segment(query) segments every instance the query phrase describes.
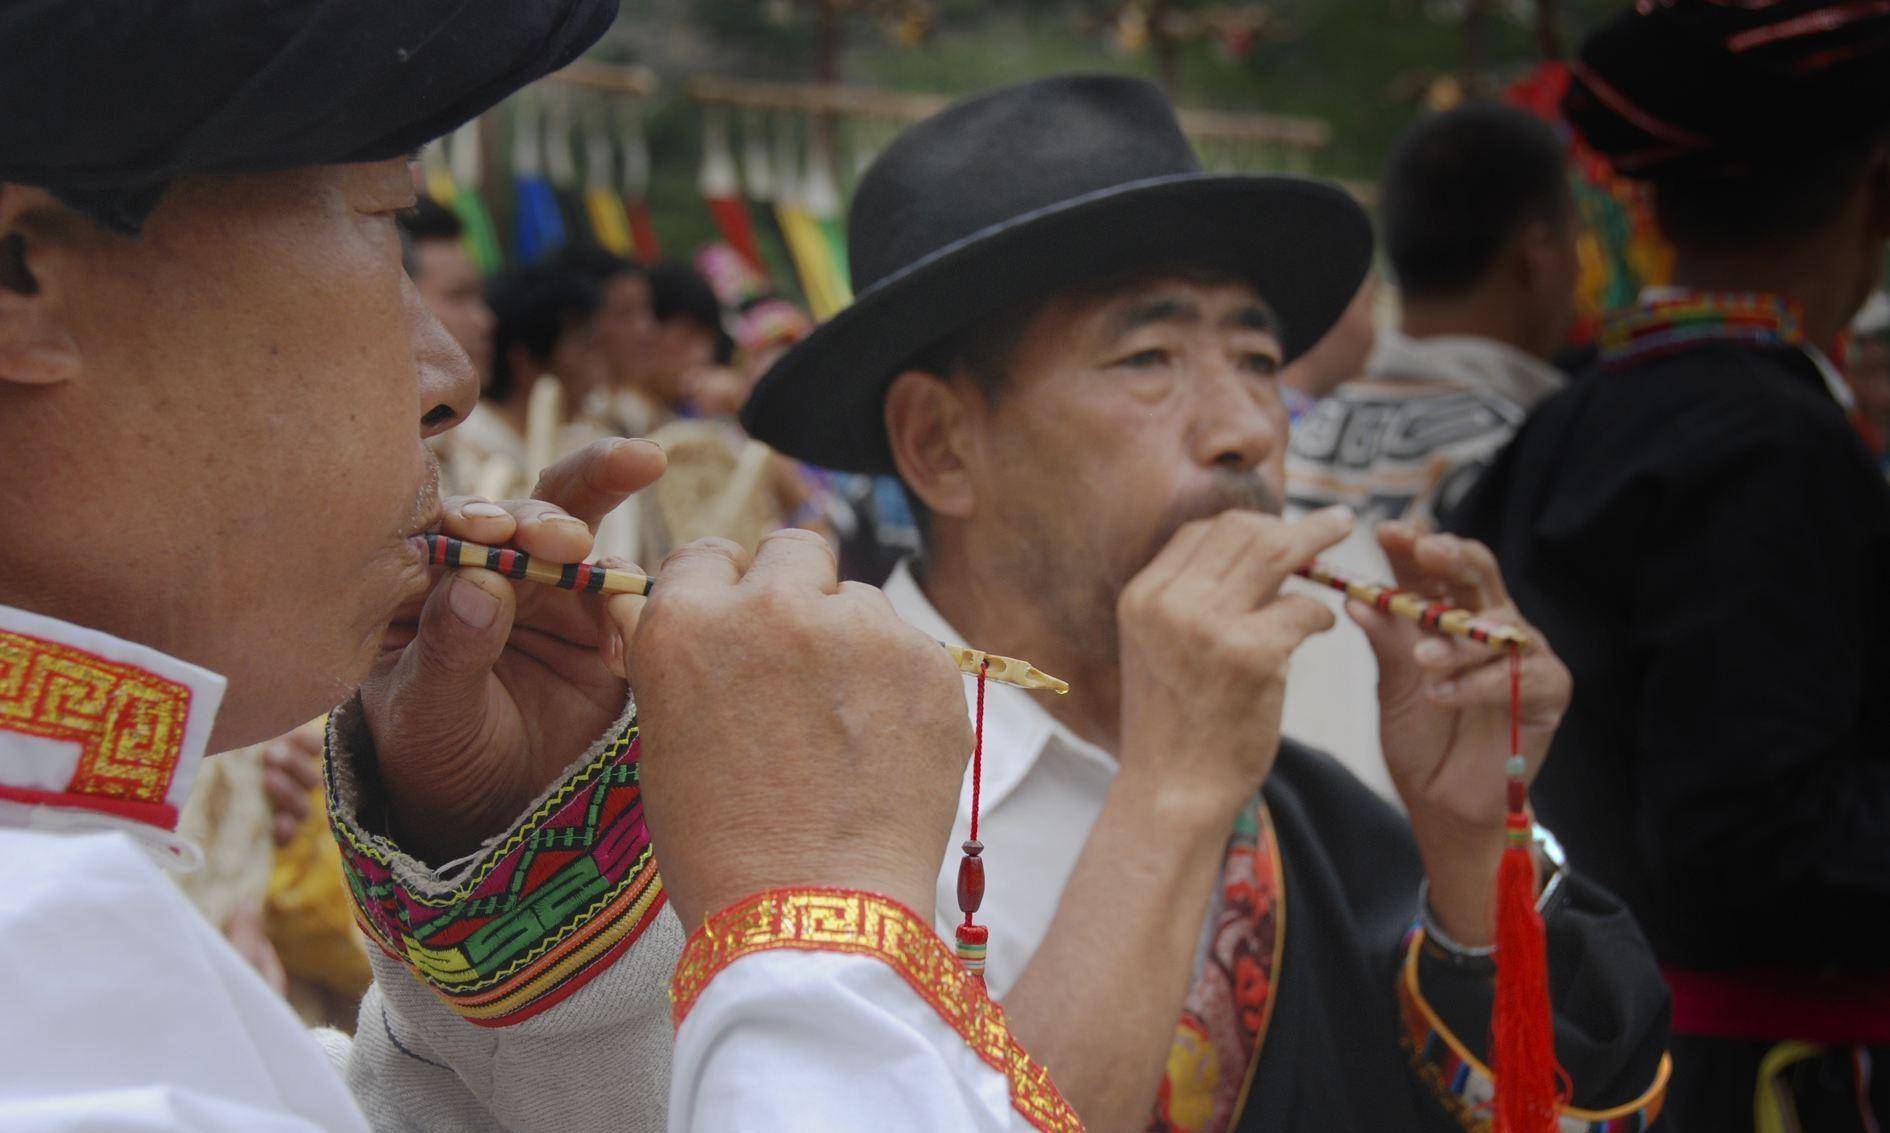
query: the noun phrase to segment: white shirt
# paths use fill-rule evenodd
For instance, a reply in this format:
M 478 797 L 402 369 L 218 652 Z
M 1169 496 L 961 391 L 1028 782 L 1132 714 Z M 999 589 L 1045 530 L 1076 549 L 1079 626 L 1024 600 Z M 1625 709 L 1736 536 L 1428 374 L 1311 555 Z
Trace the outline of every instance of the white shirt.
M 1002 1000 L 1045 937 L 1063 891 L 1103 805 L 1118 768 L 1114 758 L 1055 720 L 1034 698 L 1047 695 L 987 681 L 980 832 L 988 886 L 976 920 L 990 929 L 985 977 L 992 994 Z M 966 645 L 920 590 L 906 562 L 901 562 L 883 588 L 895 611 L 906 621 L 943 642 Z M 968 774 L 948 851 L 937 882 L 937 914 L 940 934 L 949 936 L 960 919 L 955 891 L 961 843 L 969 837 L 970 785 Z
M 159 871 L 191 853 L 162 828 L 94 811 L 0 798 L 0 1129 L 8 1133 L 365 1131 L 367 1124 L 312 1033 Z M 1032 1128 L 1012 1104 L 1010 1078 L 990 1065 L 890 967 L 874 959 L 836 953 L 775 951 L 738 959 L 710 981 L 678 1036 L 668 1115 L 673 1130 L 833 1130 L 996 1131 Z M 88 746 L 84 740 L 47 737 L 45 720 L 138 720 L 144 745 L 176 758 L 163 805 L 180 803 L 200 763 L 226 682 L 220 676 L 138 645 L 26 612 L 0 606 L 0 787 L 55 794 L 72 785 Z M 129 686 L 187 691 L 187 706 L 173 716 L 109 712 Z
M 712 980 L 677 1032 L 668 1124 L 673 1133 L 883 1133 L 991 1133 L 1034 1129 L 1012 1104 L 1010 1080 L 986 1062 L 889 965 L 870 957 L 821 952 L 771 951 L 738 958 Z
M 188 861 L 192 852 L 158 827 L 87 810 L 0 801 L 0 1074 L 0 1128 L 10 1131 L 143 1130 L 243 1131 L 367 1129 L 364 1121 L 309 1030 L 159 871 L 158 862 Z M 20 731 L 19 720 L 110 719 L 82 695 L 59 702 L 62 679 L 91 694 L 112 685 L 112 670 L 22 644 L 22 638 L 55 644 L 116 666 L 127 683 L 154 678 L 189 690 L 185 709 L 165 805 L 180 804 L 200 764 L 225 683 L 221 677 L 138 645 L 22 611 L 0 607 L 0 691 L 7 709 L 0 726 L 0 786 L 58 793 L 79 771 L 84 742 Z M 122 705 L 123 683 L 112 687 L 104 706 Z M 169 746 L 160 731 L 151 746 Z

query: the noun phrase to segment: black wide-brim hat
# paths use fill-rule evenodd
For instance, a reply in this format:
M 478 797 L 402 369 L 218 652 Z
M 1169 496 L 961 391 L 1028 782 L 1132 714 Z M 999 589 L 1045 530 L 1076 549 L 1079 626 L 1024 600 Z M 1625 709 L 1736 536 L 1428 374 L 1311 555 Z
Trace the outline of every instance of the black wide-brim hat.
M 1667 0 L 1658 4 L 1635 4 L 1587 37 L 1571 67 L 1571 82 L 1563 101 L 1564 114 L 1586 142 L 1625 175 L 1655 177 L 1680 169 L 1737 172 L 1782 156 L 1858 137 L 1890 124 L 1890 5 L 1824 0 L 1770 0 L 1766 3 L 1727 4 L 1721 0 Z
M 784 354 L 761 379 L 740 415 L 748 432 L 784 453 L 828 468 L 875 473 L 895 471 L 882 417 L 885 392 L 894 377 L 939 342 L 987 317 L 1046 297 L 1057 290 L 1139 269 L 1171 266 L 1215 269 L 1250 283 L 1279 319 L 1286 361 L 1306 352 L 1337 321 L 1362 282 L 1372 254 L 1372 229 L 1361 207 L 1341 188 L 1303 177 L 1204 174 L 1161 90 L 1141 80 L 1110 76 L 1066 76 L 1014 85 L 961 101 L 902 132 L 861 177 L 849 212 L 848 243 L 856 300 Z
M 39 186 L 118 232 L 136 234 L 172 179 L 192 172 L 252 172 L 393 159 L 456 128 L 520 87 L 570 62 L 602 35 L 616 15 L 617 0 L 507 0 L 483 4 L 459 0 L 8 0 L 0 5 L 0 181 Z

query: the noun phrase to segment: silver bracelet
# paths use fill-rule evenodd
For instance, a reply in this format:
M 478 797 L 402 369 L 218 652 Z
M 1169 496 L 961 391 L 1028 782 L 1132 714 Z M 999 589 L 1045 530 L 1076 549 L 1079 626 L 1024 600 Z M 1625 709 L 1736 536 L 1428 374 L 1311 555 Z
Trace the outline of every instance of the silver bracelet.
M 1438 924 L 1429 901 L 1429 883 L 1427 877 L 1420 881 L 1419 894 L 1421 924 L 1427 939 L 1450 957 L 1461 960 L 1483 960 L 1493 958 L 1496 952 L 1495 945 L 1472 947 L 1456 941 Z M 1565 855 L 1559 842 L 1551 832 L 1538 823 L 1533 826 L 1533 841 L 1550 864 L 1551 872 L 1536 901 L 1536 910 L 1545 914 L 1561 886 L 1565 875 Z

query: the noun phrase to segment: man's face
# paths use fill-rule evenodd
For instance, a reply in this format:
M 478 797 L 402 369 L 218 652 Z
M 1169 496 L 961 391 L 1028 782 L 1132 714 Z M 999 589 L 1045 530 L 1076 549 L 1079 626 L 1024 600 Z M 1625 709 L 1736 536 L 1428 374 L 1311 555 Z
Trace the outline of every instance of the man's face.
M 597 338 L 614 383 L 625 386 L 640 386 L 642 377 L 649 370 L 657 325 L 651 309 L 650 289 L 647 280 L 637 275 L 619 274 L 606 281 L 602 290 L 602 301 L 597 317 Z
M 975 484 L 976 510 L 966 534 L 972 555 L 993 557 L 994 576 L 1009 579 L 1047 614 L 1054 630 L 1090 649 L 1114 651 L 1116 596 L 1185 521 L 1237 507 L 1277 513 L 1282 495 L 1288 418 L 1275 381 L 1281 353 L 1270 315 L 1253 290 L 1244 284 L 1151 277 L 1103 294 L 1072 293 L 1052 300 L 1030 320 L 1012 354 L 1007 383 L 992 401 L 974 395 L 968 465 Z
M 425 589 L 427 572 L 409 536 L 432 525 L 438 510 L 436 465 L 422 441 L 465 415 L 477 394 L 471 366 L 406 277 L 393 217 L 415 200 L 406 162 L 181 179 L 166 193 L 138 240 L 116 237 L 67 213 L 54 236 L 38 242 L 37 274 L 79 362 L 69 377 L 47 385 L 0 380 L 1 502 L 22 522 L 7 543 L 0 598 L 141 641 L 229 676 L 231 685 L 212 743 L 223 748 L 272 736 L 338 702 L 367 672 L 395 605 Z
M 468 356 L 482 383 L 490 376 L 492 363 L 494 316 L 484 296 L 483 281 L 475 264 L 458 240 L 427 239 L 416 242 L 413 249 L 417 287 L 429 309 Z

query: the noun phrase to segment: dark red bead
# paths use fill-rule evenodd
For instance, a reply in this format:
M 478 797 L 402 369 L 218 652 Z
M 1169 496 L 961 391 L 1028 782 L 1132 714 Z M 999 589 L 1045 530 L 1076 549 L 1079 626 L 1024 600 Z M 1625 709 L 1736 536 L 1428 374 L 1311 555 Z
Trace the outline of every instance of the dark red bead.
M 1507 782 L 1507 808 L 1513 815 L 1522 813 L 1527 801 L 1527 785 L 1519 780 L 1512 779 Z
M 968 914 L 977 912 L 981 904 L 985 888 L 985 876 L 983 861 L 969 850 L 961 862 L 957 882 L 957 896 L 960 910 Z

